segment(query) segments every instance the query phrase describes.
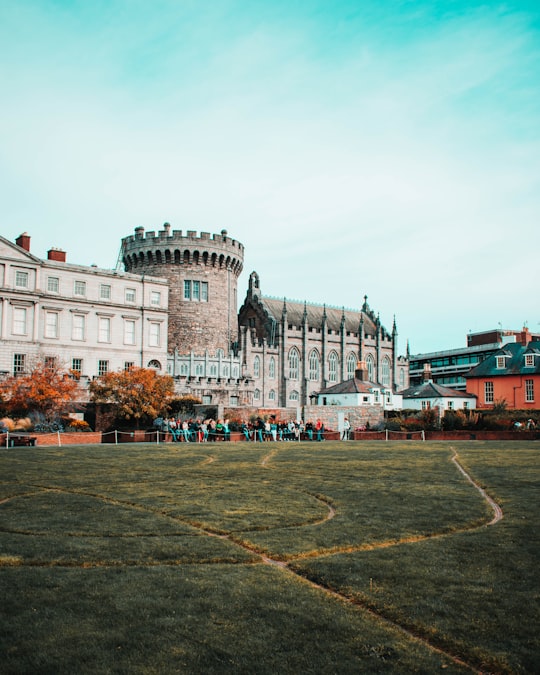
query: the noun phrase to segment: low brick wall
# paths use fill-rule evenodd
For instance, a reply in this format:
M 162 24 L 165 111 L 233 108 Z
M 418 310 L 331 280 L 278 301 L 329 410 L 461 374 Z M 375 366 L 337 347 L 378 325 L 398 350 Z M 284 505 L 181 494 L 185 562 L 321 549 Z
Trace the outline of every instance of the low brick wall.
M 30 432 L 22 434 L 17 432 L 17 436 L 28 436 L 36 439 L 35 446 L 56 446 L 71 445 L 94 444 L 99 444 L 103 441 L 101 432 L 71 432 L 51 433 L 38 433 Z M 7 435 L 3 433 L 0 437 L 0 446 L 6 447 L 7 442 Z

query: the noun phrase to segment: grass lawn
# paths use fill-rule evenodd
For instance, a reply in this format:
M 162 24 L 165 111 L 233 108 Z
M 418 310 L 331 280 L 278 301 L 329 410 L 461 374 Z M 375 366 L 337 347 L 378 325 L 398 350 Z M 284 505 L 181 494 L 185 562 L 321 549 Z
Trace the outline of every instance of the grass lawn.
M 297 673 L 430 673 L 443 669 L 447 672 L 534 673 L 540 660 L 538 556 L 539 467 L 537 442 L 415 443 L 386 443 L 142 444 L 0 449 L 0 673 Z M 455 451 L 462 466 L 502 508 L 504 518 L 491 526 L 494 509 L 451 460 Z

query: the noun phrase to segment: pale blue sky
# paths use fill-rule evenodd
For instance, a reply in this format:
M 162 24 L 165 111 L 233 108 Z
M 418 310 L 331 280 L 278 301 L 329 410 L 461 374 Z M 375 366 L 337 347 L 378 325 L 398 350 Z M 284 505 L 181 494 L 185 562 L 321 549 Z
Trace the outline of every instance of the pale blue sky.
M 0 159 L 1 234 L 12 241 L 24 230 L 32 236 L 32 252 L 43 258 L 50 246 L 65 249 L 69 262 L 115 267 L 121 239 L 140 225 L 155 231 L 167 220 L 176 229 L 227 233 L 245 245 L 245 263 L 238 294 L 243 299 L 251 270 L 259 272 L 263 293 L 359 309 L 365 295 L 388 329 L 396 315 L 401 352 L 409 339 L 412 353 L 464 346 L 467 332 L 502 327 L 540 331 L 539 273 L 540 157 L 540 10 L 536 2 L 497 3 L 361 0 L 354 2 L 122 0 L 98 1 L 3 0 L 0 6 L 0 72 L 1 94 Z

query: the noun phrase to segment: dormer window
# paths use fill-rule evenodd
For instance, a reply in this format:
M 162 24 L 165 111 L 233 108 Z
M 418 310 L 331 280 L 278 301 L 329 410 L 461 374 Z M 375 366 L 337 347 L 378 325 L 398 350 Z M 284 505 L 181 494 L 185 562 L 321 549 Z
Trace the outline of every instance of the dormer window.
M 506 357 L 504 356 L 497 356 L 496 359 L 496 368 L 499 369 L 504 369 L 506 366 Z
M 531 353 L 527 353 L 526 355 L 525 353 L 525 367 L 534 367 L 535 363 L 535 354 Z

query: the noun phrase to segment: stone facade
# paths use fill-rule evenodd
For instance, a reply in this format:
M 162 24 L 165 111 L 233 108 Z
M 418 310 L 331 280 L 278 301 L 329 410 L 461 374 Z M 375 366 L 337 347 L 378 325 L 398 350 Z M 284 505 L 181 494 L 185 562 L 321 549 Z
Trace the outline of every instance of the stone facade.
M 253 381 L 253 404 L 263 407 L 271 406 L 304 408 L 313 401 L 320 390 L 353 377 L 359 361 L 365 361 L 368 369 L 368 379 L 396 391 L 408 385 L 408 360 L 397 355 L 397 330 L 395 321 L 391 332 L 387 331 L 368 304 L 366 296 L 361 310 L 348 310 L 322 305 L 295 302 L 262 295 L 259 277 L 254 271 L 250 277 L 247 297 L 239 312 L 240 346 L 245 376 Z
M 150 231 L 145 234 L 142 227 L 136 228 L 135 234 L 122 239 L 122 258 L 126 271 L 142 275 L 148 274 L 166 278 L 169 283 L 169 319 L 168 346 L 170 353 L 176 349 L 182 355 L 191 351 L 201 355 L 207 350 L 214 355 L 220 348 L 226 355 L 238 339 L 237 309 L 238 305 L 237 282 L 243 267 L 244 246 L 228 236 L 224 229 L 219 235 L 202 232 L 199 237 L 195 231 L 170 230 L 171 226 L 166 222 L 162 230 L 157 233 Z

